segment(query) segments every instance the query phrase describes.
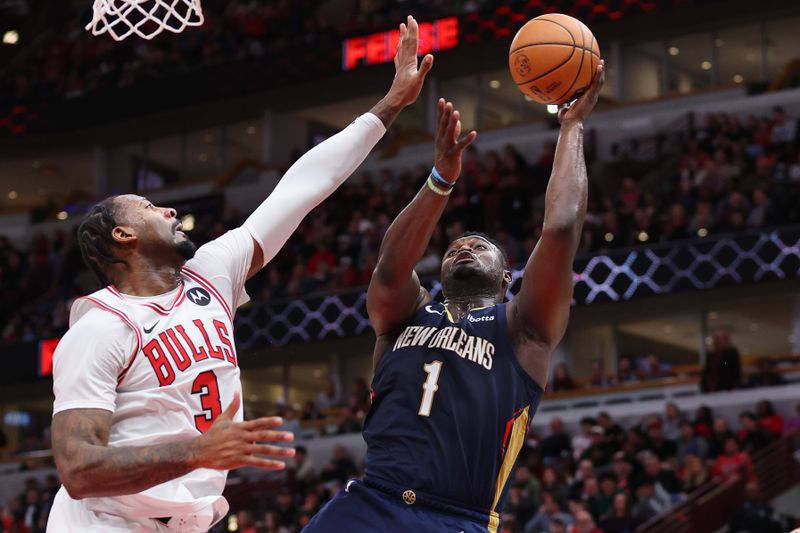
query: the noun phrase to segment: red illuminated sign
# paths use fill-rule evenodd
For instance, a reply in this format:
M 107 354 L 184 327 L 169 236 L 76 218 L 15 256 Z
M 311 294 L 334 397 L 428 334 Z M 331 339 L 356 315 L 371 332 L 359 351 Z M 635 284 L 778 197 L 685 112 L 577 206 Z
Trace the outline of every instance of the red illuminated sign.
M 360 65 L 373 65 L 391 62 L 394 58 L 400 35 L 398 29 L 347 39 L 343 42 L 342 66 L 343 70 L 350 70 Z M 419 22 L 419 42 L 418 53 L 422 55 L 434 51 L 446 50 L 457 46 L 459 42 L 459 25 L 457 17 L 449 17 L 430 22 Z
M 39 376 L 44 377 L 52 375 L 53 356 L 56 348 L 60 340 L 58 337 L 53 339 L 48 339 L 40 341 L 39 360 Z

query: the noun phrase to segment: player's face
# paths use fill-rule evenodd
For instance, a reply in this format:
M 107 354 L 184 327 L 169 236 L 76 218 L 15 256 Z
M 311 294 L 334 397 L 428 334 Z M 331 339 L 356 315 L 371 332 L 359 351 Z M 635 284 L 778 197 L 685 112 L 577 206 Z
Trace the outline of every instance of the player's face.
M 175 209 L 156 206 L 146 198 L 134 195 L 126 195 L 116 198 L 120 203 L 125 221 L 129 223 L 136 236 L 138 250 L 147 255 L 154 254 L 174 253 L 178 258 L 185 260 L 191 258 L 196 250 L 196 246 L 182 230 L 182 226 Z
M 501 252 L 494 244 L 478 236 L 468 236 L 452 242 L 448 247 L 443 258 L 441 270 L 442 283 L 446 294 L 452 295 L 454 289 L 457 293 L 460 285 L 480 285 L 495 289 L 499 289 L 503 282 L 507 272 L 505 268 Z

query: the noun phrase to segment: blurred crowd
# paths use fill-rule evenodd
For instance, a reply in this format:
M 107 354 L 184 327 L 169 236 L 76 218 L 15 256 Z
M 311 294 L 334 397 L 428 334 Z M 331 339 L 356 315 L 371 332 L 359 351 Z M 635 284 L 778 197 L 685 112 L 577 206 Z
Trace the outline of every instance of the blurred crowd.
M 634 533 L 637 526 L 667 510 L 707 484 L 740 476 L 746 481 L 746 502 L 728 515 L 730 533 L 779 533 L 795 527 L 795 518 L 779 514 L 759 498 L 759 482 L 752 456 L 780 437 L 800 431 L 800 403 L 795 416 L 784 421 L 768 400 L 761 400 L 752 409 L 741 412 L 736 420 L 729 420 L 703 404 L 693 413 L 683 413 L 675 404 L 667 403 L 662 414 L 648 414 L 626 428 L 605 412 L 581 419 L 578 431 L 569 432 L 561 420 L 553 416 L 545 433 L 529 432 L 502 511 L 502 533 Z M 348 480 L 363 476 L 363 464 L 341 443 L 334 446 L 330 458 L 317 464 L 300 440 L 295 457 L 289 464 L 284 478 L 270 480 L 263 490 L 235 490 L 247 477 L 247 472 L 233 472 L 228 495 L 232 505 L 231 514 L 211 531 L 240 531 L 244 533 L 297 533 Z M 42 483 L 30 477 L 19 495 L 0 503 L 0 533 L 43 533 L 49 510 L 60 482 L 52 474 Z M 333 380 L 303 412 L 311 408 L 323 411 L 342 403 Z M 286 419 L 284 429 L 298 432 L 300 427 L 293 419 Z M 361 431 L 360 423 L 340 432 Z M 352 396 L 358 399 L 360 384 L 356 382 Z
M 733 115 L 712 114 L 658 163 L 659 179 L 629 176 L 592 181 L 579 255 L 600 253 L 620 247 L 663 242 L 800 222 L 800 161 L 798 157 L 797 119 L 778 107 L 771 116 L 739 118 Z M 428 165 L 404 169 L 386 168 L 375 174 L 364 172 L 353 177 L 309 215 L 271 263 L 248 284 L 248 292 L 258 301 L 297 297 L 314 292 L 340 290 L 367 284 L 376 263 L 380 242 L 391 221 L 414 196 L 430 172 Z M 540 235 L 544 214 L 544 194 L 556 147 L 549 142 L 533 162 L 510 143 L 499 151 L 470 147 L 464 156 L 463 172 L 425 254 L 416 267 L 421 278 L 438 276 L 442 253 L 448 241 L 467 230 L 485 231 L 503 245 L 512 265 L 521 265 L 527 259 Z M 51 238 L 37 233 L 24 251 L 16 248 L 0 235 L 0 295 L 4 304 L 0 310 L 0 343 L 55 337 L 65 329 L 70 299 L 93 290 L 93 281 L 84 268 L 73 235 L 62 232 Z M 191 236 L 199 245 L 242 223 L 244 214 L 231 210 L 200 217 Z
M 753 411 L 743 411 L 735 422 L 714 414 L 710 408 L 701 405 L 694 414 L 683 413 L 673 404 L 667 404 L 662 414 L 648 415 L 626 429 L 606 413 L 581 420 L 579 432 L 569 433 L 559 418 L 552 418 L 548 434 L 530 433 L 513 476 L 502 517 L 502 533 L 633 533 L 637 526 L 670 508 L 707 483 L 742 475 L 747 481 L 747 502 L 729 516 L 729 532 L 758 531 L 762 533 L 788 531 L 794 522 L 794 517 L 780 515 L 759 499 L 759 482 L 753 467 L 752 455 L 783 435 L 800 429 L 800 404 L 797 416 L 785 421 L 766 400 L 758 402 Z M 335 448 L 331 460 L 323 465 L 315 465 L 302 445 L 295 460 L 288 470 L 287 484 L 263 501 L 237 509 L 233 518 L 217 526 L 218 531 L 230 530 L 232 522 L 244 533 L 297 533 L 350 478 L 361 476 L 364 468 L 341 445 Z
M 23 29 L 21 50 L 11 62 L 11 68 L 0 72 L 0 111 L 15 104 L 34 104 L 51 99 L 75 98 L 101 90 L 130 86 L 149 79 L 179 76 L 220 64 L 273 59 L 313 51 L 316 63 L 321 67 L 328 51 L 339 51 L 343 37 L 370 33 L 396 27 L 411 12 L 424 20 L 478 10 L 487 0 L 466 1 L 440 0 L 394 2 L 385 0 L 252 0 L 232 2 L 213 0 L 203 0 L 204 25 L 176 35 L 171 33 L 150 41 L 131 39 L 118 43 L 107 37 L 98 38 L 83 29 L 91 18 L 91 2 L 87 0 L 68 0 L 54 4 L 38 0 L 20 0 L 29 6 Z M 333 55 L 333 69 L 338 68 L 338 56 Z

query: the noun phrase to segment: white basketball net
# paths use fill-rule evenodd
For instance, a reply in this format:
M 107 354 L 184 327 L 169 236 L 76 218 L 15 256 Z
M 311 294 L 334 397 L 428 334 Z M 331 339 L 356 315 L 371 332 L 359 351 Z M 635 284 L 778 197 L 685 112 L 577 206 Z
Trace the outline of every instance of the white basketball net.
M 95 36 L 107 33 L 114 39 L 120 41 L 134 34 L 146 39 L 151 39 L 165 30 L 175 33 L 181 32 L 188 26 L 199 26 L 203 24 L 203 15 L 201 5 L 201 0 L 94 0 L 93 9 L 93 20 L 85 27 Z

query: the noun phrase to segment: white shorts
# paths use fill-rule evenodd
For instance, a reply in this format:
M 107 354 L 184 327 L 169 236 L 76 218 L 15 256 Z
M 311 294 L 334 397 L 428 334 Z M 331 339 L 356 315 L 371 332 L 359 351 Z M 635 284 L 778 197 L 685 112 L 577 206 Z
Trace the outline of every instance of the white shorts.
M 150 518 L 128 518 L 105 513 L 96 512 L 88 509 L 84 500 L 75 500 L 70 498 L 63 485 L 55 497 L 48 520 L 47 533 L 169 533 L 174 531 L 161 522 Z

